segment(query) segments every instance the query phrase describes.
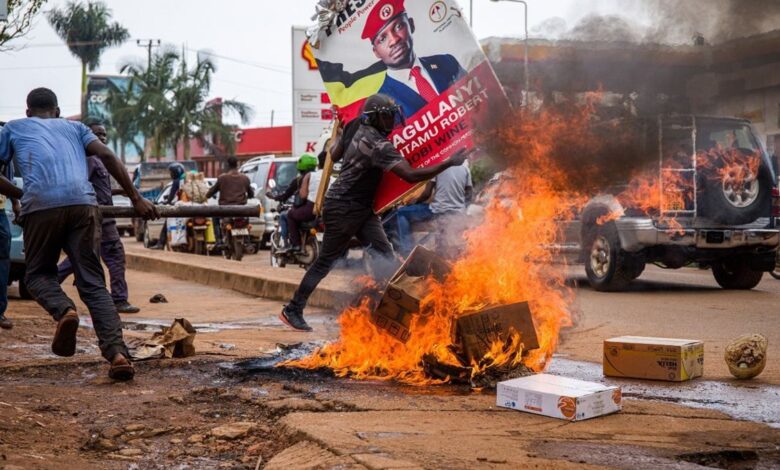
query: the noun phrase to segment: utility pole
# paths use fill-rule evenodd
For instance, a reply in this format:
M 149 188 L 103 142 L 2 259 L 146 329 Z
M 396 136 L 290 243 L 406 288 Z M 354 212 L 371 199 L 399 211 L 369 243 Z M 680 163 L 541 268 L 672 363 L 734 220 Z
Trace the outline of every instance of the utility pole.
M 138 47 L 142 47 L 147 48 L 148 59 L 147 62 L 147 72 L 151 68 L 151 64 L 152 50 L 153 47 L 158 47 L 162 44 L 160 39 L 137 39 L 136 42 Z
M 525 34 L 524 39 L 524 74 L 525 82 L 522 106 L 528 106 L 528 96 L 530 91 L 530 87 L 528 59 L 528 3 L 524 0 L 504 0 L 510 2 L 519 3 L 524 6 L 524 30 Z M 491 0 L 493 2 L 498 2 L 503 0 Z

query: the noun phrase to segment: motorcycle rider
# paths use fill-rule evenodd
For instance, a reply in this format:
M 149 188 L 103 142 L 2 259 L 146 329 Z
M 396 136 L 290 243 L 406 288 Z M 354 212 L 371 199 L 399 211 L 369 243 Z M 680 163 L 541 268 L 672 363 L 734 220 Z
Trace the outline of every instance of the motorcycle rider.
M 166 196 L 162 203 L 166 205 L 173 205 L 174 202 L 177 196 L 181 185 L 181 181 L 184 179 L 186 171 L 183 165 L 179 163 L 171 163 L 168 167 L 169 172 L 172 183 L 169 193 Z M 167 237 L 167 220 L 163 225 L 161 232 L 156 245 L 151 248 L 153 249 L 161 250 L 165 248 Z
M 238 171 L 238 160 L 235 156 L 231 156 L 226 159 L 227 167 L 227 171 L 219 176 L 216 182 L 208 191 L 206 195 L 207 200 L 219 193 L 218 206 L 232 205 L 246 205 L 248 199 L 254 198 L 254 192 L 249 177 L 243 174 Z M 215 218 L 215 227 L 221 227 L 221 221 Z M 218 239 L 222 239 L 223 233 L 220 233 Z
M 227 171 L 219 176 L 216 182 L 208 191 L 206 195 L 206 199 L 212 198 L 217 193 L 219 193 L 218 205 L 246 205 L 248 199 L 254 198 L 254 194 L 249 177 L 243 174 L 238 171 L 238 159 L 234 156 L 227 157 Z
M 335 261 L 343 255 L 353 237 L 357 237 L 370 254 L 377 254 L 386 261 L 383 271 L 390 271 L 395 263 L 393 250 L 382 227 L 380 219 L 372 209 L 377 189 L 384 172 L 390 171 L 407 182 L 417 183 L 431 179 L 448 168 L 463 164 L 467 156 L 465 148 L 460 150 L 448 160 L 429 167 L 413 169 L 387 137 L 395 127 L 404 124 L 401 108 L 389 97 L 380 93 L 369 97 L 364 104 L 359 127 L 350 139 L 342 139 L 339 130 L 331 148 L 331 157 L 334 162 L 343 161 L 339 176 L 328 191 L 324 203 L 323 218 L 326 229 L 319 257 L 307 271 L 292 299 L 280 312 L 280 320 L 297 331 L 312 331 L 304 319 L 303 312 L 309 297 L 319 283 L 330 271 Z
M 286 201 L 295 195 L 293 203 L 293 209 L 297 208 L 305 204 L 305 195 L 301 191 L 304 179 L 308 174 L 316 169 L 318 165 L 318 160 L 310 154 L 303 154 L 296 164 L 296 168 L 299 174 L 280 195 L 271 191 L 267 192 L 266 196 L 277 201 L 282 202 Z M 288 223 L 288 210 L 280 214 L 280 235 L 282 240 L 286 243 L 290 242 Z M 293 246 L 292 251 L 300 251 L 300 241 L 299 239 L 297 250 Z

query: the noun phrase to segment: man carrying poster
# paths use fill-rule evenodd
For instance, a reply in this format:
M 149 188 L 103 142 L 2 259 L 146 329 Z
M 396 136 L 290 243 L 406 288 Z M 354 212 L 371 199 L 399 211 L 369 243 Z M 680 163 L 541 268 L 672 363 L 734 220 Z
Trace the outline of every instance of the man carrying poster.
M 279 316 L 280 320 L 297 331 L 312 331 L 302 316 L 309 297 L 319 283 L 330 271 L 333 265 L 344 253 L 353 237 L 357 238 L 373 258 L 379 257 L 385 269 L 377 269 L 389 275 L 395 270 L 392 247 L 387 239 L 379 218 L 372 209 L 379 181 L 385 172 L 391 172 L 406 182 L 416 183 L 428 180 L 451 167 L 461 165 L 465 160 L 468 152 L 463 148 L 446 161 L 424 168 L 413 169 L 387 138 L 400 118 L 400 110 L 390 97 L 377 94 L 366 100 L 359 126 L 350 140 L 337 135 L 331 148 L 331 159 L 342 162 L 342 167 L 338 178 L 328 191 L 324 204 L 323 219 L 326 228 L 319 256 L 306 273 L 290 302 L 284 306 Z
M 488 113 L 500 113 L 508 103 L 491 67 L 454 0 L 348 0 L 329 4 L 334 15 L 318 30 L 314 30 L 319 43 L 314 52 L 325 87 L 341 121 L 347 123 L 359 117 L 366 98 L 378 93 L 390 96 L 403 112 L 406 122 L 396 127 L 388 137 L 390 141 L 412 168 L 423 168 L 441 163 L 463 148 L 474 148 L 474 134 L 477 124 L 484 121 Z M 416 186 L 387 171 L 380 181 L 373 210 L 379 213 L 391 207 Z

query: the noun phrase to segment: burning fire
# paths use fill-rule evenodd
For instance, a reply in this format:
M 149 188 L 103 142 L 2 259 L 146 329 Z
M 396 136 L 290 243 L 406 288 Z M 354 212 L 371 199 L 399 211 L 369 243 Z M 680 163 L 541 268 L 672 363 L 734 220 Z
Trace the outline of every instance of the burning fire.
M 670 232 L 682 231 L 682 227 L 674 211 L 692 210 L 694 194 L 699 189 L 696 184 L 706 180 L 722 184 L 726 190 L 739 194 L 747 186 L 755 182 L 758 177 L 761 160 L 760 154 L 754 152 L 746 154 L 742 150 L 733 148 L 724 148 L 719 145 L 708 150 L 699 150 L 696 154 L 696 167 L 701 177 L 696 183 L 690 173 L 685 173 L 685 166 L 676 161 L 667 161 L 660 175 L 649 175 L 645 172 L 631 179 L 627 188 L 616 196 L 624 208 L 631 208 L 635 212 L 656 217 L 661 226 L 666 226 Z M 621 211 L 614 211 L 597 218 L 597 224 L 604 224 L 618 219 L 625 214 Z M 687 160 L 691 156 L 683 155 Z
M 565 266 L 549 248 L 558 238 L 558 221 L 571 216 L 571 196 L 566 196 L 553 187 L 564 175 L 547 156 L 559 142 L 561 136 L 587 124 L 587 116 L 585 112 L 577 117 L 564 119 L 556 113 L 542 113 L 533 119 L 523 119 L 517 126 L 496 128 L 491 138 L 500 138 L 515 154 L 518 164 L 508 170 L 495 193 L 503 196 L 493 200 L 486 209 L 484 220 L 465 235 L 466 243 L 461 257 L 455 261 L 451 273 L 441 282 L 428 278 L 429 294 L 421 300 L 419 314 L 415 316 L 410 327 L 411 336 L 404 344 L 371 322 L 372 301 L 365 297 L 358 306 L 345 309 L 339 317 L 340 338 L 304 359 L 285 362 L 282 366 L 312 369 L 329 368 L 337 375 L 361 379 L 396 380 L 407 384 L 422 385 L 446 382 L 426 375 L 423 357 L 434 357 L 440 364 L 463 367 L 453 350 L 452 327 L 458 317 L 492 306 L 528 301 L 537 332 L 540 348 L 525 352 L 520 334 L 515 334 L 506 342 L 495 342 L 486 356 L 470 364 L 472 377 L 496 367 L 512 368 L 521 364 L 535 371 L 541 371 L 546 367 L 558 343 L 560 328 L 572 325 L 569 307 L 573 293 L 565 285 Z

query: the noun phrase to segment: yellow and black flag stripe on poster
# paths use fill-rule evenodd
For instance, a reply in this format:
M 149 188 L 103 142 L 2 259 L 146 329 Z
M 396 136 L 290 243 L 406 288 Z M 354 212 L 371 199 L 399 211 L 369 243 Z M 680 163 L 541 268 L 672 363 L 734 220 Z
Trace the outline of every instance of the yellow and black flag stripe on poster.
M 339 110 L 339 115 L 343 122 L 348 122 L 359 116 L 365 99 L 379 91 L 383 84 L 387 73 L 385 64 L 380 61 L 365 69 L 354 73 L 344 71 L 343 65 L 320 60 L 316 60 L 326 89 L 331 101 Z

